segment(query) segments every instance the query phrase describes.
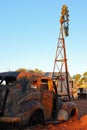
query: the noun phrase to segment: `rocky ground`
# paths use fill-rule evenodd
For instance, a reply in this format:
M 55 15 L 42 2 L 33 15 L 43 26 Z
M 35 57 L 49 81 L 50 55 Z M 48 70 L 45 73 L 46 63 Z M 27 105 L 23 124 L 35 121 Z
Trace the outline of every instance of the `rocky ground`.
M 79 112 L 78 119 L 79 120 L 74 121 L 70 121 L 62 123 L 63 124 L 54 124 L 56 125 L 52 124 L 41 126 L 39 124 L 39 126 L 28 129 L 28 128 L 25 130 L 87 130 L 87 100 L 79 100 L 77 101 L 73 101 L 77 104 Z

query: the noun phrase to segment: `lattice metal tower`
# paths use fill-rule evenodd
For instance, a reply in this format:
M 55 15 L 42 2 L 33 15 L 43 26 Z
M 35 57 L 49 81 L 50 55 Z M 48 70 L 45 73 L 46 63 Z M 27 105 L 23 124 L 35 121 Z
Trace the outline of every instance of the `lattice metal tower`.
M 63 83 L 64 79 L 65 78 L 66 82 L 66 87 L 65 85 L 67 92 L 67 94 L 70 101 L 69 87 L 68 74 L 67 60 L 66 55 L 65 41 L 65 37 L 69 35 L 68 33 L 69 27 L 68 29 L 69 23 L 68 25 L 69 19 L 69 11 L 66 5 L 64 5 L 63 4 L 62 9 L 60 20 L 60 29 L 58 41 L 56 52 L 56 54 L 54 64 L 53 73 L 52 77 L 54 81 L 55 79 L 57 85 L 58 83 L 58 81 L 61 80 L 61 90 L 62 92 L 62 88 L 64 81 Z M 65 74 L 65 77 L 64 76 Z

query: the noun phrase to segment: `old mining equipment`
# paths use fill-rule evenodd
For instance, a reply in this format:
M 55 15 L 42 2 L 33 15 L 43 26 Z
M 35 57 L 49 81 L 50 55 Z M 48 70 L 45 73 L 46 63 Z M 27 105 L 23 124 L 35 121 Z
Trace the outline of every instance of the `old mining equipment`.
M 67 64 L 66 51 L 65 45 L 65 41 L 64 37 L 67 37 L 69 34 L 69 11 L 66 5 L 64 5 L 63 4 L 62 9 L 60 20 L 60 30 L 59 34 L 58 43 L 56 51 L 55 61 L 54 62 L 53 74 L 52 77 L 54 81 L 55 79 L 56 84 L 57 84 L 60 95 L 65 96 L 67 96 L 69 101 L 70 101 L 69 85 L 69 80 L 68 76 L 69 76 Z
M 14 128 L 21 128 L 25 126 L 31 126 L 39 124 L 60 122 L 70 120 L 68 119 L 77 120 L 78 114 L 78 110 L 77 105 L 71 102 L 65 102 L 58 94 L 56 90 L 56 86 L 54 81 L 52 80 L 53 79 L 42 74 L 33 73 L 29 72 L 19 72 L 21 73 L 15 72 L 3 72 L 1 73 L 0 74 L 0 91 L 2 91 L 2 93 L 0 95 L 0 129 L 9 127 Z M 5 81 L 5 84 L 2 83 Z
M 28 72 L 4 72 L 0 73 L 0 130 L 4 128 L 7 129 L 8 127 L 15 128 L 23 128 L 24 126 L 28 126 L 30 127 L 39 124 L 46 124 L 50 122 L 52 123 L 55 122 L 59 122 L 66 121 L 71 119 L 73 120 L 77 120 L 78 116 L 78 109 L 76 104 L 72 102 L 66 101 L 60 97 L 60 96 L 57 91 L 57 87 L 54 81 L 54 80 L 59 79 L 59 78 L 63 80 L 64 77 L 62 75 L 62 68 L 63 64 L 65 64 L 67 87 L 69 99 L 70 99 L 69 92 L 68 79 L 68 75 L 67 64 L 65 46 L 64 37 L 63 33 L 65 32 L 65 36 L 69 34 L 65 31 L 68 31 L 68 11 L 66 5 L 64 5 L 63 8 L 66 13 L 64 12 L 62 12 L 62 17 L 60 20 L 61 26 L 59 39 L 59 43 L 57 49 L 54 67 L 53 76 L 52 78 L 47 76 L 42 73 Z M 57 74 L 57 76 L 54 75 L 55 68 L 56 63 L 60 61 L 61 62 L 61 68 Z M 60 60 L 59 58 L 59 54 L 62 55 L 62 59 Z M 63 51 L 63 55 L 62 53 Z

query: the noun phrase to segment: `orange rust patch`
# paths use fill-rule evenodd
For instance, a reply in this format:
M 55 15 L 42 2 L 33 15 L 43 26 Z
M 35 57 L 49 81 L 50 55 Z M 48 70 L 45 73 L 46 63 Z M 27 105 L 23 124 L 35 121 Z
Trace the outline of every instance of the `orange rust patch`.
M 22 79 L 20 78 L 27 76 L 25 77 L 30 78 L 35 74 L 26 72 L 22 72 L 17 76 L 17 80 Z

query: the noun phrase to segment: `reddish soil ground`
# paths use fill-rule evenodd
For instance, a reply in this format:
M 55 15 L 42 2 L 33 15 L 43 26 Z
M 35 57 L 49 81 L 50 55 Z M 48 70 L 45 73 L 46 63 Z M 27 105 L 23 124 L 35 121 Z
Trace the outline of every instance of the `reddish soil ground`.
M 78 118 L 79 119 L 75 121 L 71 121 L 65 122 L 61 124 L 54 124 L 56 125 L 52 124 L 41 126 L 34 127 L 30 129 L 25 129 L 28 130 L 87 130 L 87 100 L 77 100 L 79 101 L 73 101 L 77 104 L 79 112 Z

